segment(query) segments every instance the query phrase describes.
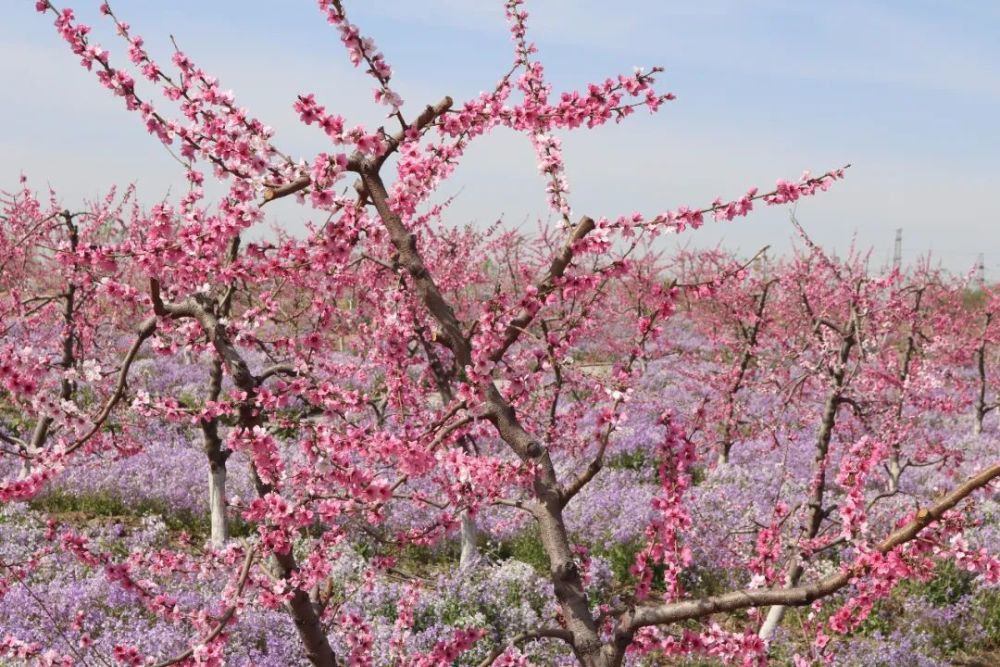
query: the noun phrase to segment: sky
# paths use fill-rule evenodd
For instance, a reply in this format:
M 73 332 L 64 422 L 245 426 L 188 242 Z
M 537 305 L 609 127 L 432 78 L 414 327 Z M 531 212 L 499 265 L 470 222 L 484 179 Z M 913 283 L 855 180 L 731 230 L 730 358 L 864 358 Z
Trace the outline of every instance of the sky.
M 739 197 L 746 189 L 852 164 L 848 177 L 831 191 L 800 203 L 795 214 L 813 239 L 838 253 L 853 244 L 871 251 L 876 265 L 889 262 L 896 228 L 902 228 L 905 263 L 929 253 L 948 269 L 966 272 L 983 252 L 987 277 L 1000 280 L 1000 30 L 1000 3 L 993 0 L 843 0 L 831 2 L 764 0 L 529 0 L 530 30 L 555 91 L 576 89 L 638 66 L 663 65 L 657 88 L 678 95 L 656 115 L 639 112 L 620 125 L 562 135 L 574 213 L 596 217 L 706 205 L 717 197 Z M 0 189 L 15 189 L 21 172 L 38 188 L 54 187 L 69 208 L 115 184 L 136 183 L 141 201 L 151 202 L 183 191 L 183 171 L 133 114 L 83 69 L 52 27 L 52 18 L 35 13 L 33 0 L 4 0 L 0 35 Z M 313 0 L 116 1 L 111 5 L 164 63 L 169 63 L 171 34 L 195 62 L 236 94 L 237 102 L 277 131 L 275 143 L 287 153 L 307 159 L 330 147 L 319 130 L 301 125 L 291 107 L 297 95 L 309 93 L 352 124 L 382 125 L 385 110 L 371 102 L 371 81 L 349 63 L 336 32 L 326 25 Z M 512 52 L 501 0 L 345 0 L 349 16 L 383 49 L 411 115 L 448 94 L 460 101 L 490 88 L 510 66 Z M 457 196 L 446 217 L 453 224 L 505 222 L 530 232 L 547 213 L 544 188 L 528 138 L 504 132 L 478 141 L 441 193 Z M 789 251 L 793 237 L 788 208 L 767 208 L 733 223 L 714 223 L 664 242 L 692 247 L 724 246 L 748 257 L 767 244 L 777 253 Z M 124 64 L 127 55 L 94 0 L 72 5 L 116 63 Z M 275 223 L 300 230 L 308 212 L 286 199 L 269 212 Z

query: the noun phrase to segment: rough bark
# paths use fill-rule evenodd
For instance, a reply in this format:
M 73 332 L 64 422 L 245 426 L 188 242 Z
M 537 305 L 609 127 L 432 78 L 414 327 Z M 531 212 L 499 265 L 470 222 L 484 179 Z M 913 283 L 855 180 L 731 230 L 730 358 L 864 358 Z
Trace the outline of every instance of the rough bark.
M 219 432 L 217 418 L 200 421 L 203 446 L 209 465 L 209 498 L 211 537 L 211 543 L 218 548 L 222 546 L 229 540 L 229 530 L 226 512 L 226 487 L 228 450 L 224 448 Z M 213 359 L 210 375 L 210 382 L 207 400 L 217 401 L 221 392 L 222 378 L 222 363 L 218 357 Z
M 984 326 L 984 337 L 976 351 L 976 363 L 978 378 L 978 384 L 974 407 L 974 426 L 973 430 L 975 435 L 980 435 L 983 431 L 984 419 L 990 409 L 986 403 L 987 378 L 986 367 L 986 336 L 992 320 L 993 314 L 987 313 Z

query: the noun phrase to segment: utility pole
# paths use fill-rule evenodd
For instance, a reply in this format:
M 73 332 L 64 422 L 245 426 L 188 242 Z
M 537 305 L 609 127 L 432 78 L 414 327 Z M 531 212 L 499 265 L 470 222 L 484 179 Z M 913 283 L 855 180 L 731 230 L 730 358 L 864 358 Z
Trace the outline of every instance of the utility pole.
M 895 232 L 894 252 L 893 259 L 893 267 L 897 270 L 901 270 L 902 260 L 902 228 L 897 228 Z

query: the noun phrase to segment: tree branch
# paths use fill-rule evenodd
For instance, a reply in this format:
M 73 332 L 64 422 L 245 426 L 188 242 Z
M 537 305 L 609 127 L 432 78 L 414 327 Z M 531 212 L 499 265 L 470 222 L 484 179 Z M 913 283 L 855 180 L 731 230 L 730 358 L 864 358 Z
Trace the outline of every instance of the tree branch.
M 205 645 L 217 638 L 223 631 L 235 614 L 238 605 L 234 603 L 225 611 L 212 631 L 198 641 L 196 645 Z M 246 584 L 253 560 L 254 550 L 249 548 L 237 583 L 235 597 L 238 599 Z M 158 663 L 153 667 L 168 667 L 186 660 L 192 656 L 195 648 L 190 646 L 187 650 L 170 659 Z
M 478 667 L 489 667 L 510 647 L 545 638 L 556 638 L 562 640 L 573 646 L 573 634 L 568 630 L 560 628 L 543 628 L 538 630 L 523 633 L 518 635 L 513 638 L 505 645 L 493 649 L 489 656 L 479 663 Z
M 89 431 L 66 449 L 66 453 L 71 453 L 91 438 L 103 425 L 118 402 L 123 398 L 130 368 L 145 341 L 152 336 L 156 329 L 157 323 L 156 317 L 149 317 L 140 324 L 137 336 L 122 362 L 118 375 L 116 387 Z
M 258 384 L 262 384 L 268 379 L 273 376 L 280 375 L 289 376 L 293 377 L 299 375 L 297 370 L 292 364 L 275 364 L 264 369 L 257 377 Z
M 406 132 L 421 132 L 429 126 L 432 122 L 451 108 L 453 101 L 449 95 L 435 105 L 427 105 L 424 110 L 406 130 L 401 130 L 387 138 L 387 146 L 384 152 L 375 159 L 371 166 L 376 172 L 396 150 L 406 137 Z M 264 192 L 264 203 L 285 197 L 300 192 L 312 184 L 311 177 L 306 174 L 290 182 L 266 188 Z M 350 157 L 348 169 L 352 171 L 360 171 L 362 167 L 362 155 L 357 153 Z
M 574 228 L 571 234 L 567 238 L 558 254 L 552 260 L 550 266 L 544 278 L 536 285 L 537 291 L 537 300 L 542 301 L 555 289 L 555 281 L 562 276 L 574 257 L 573 246 L 596 228 L 594 220 L 585 215 Z M 537 312 L 525 309 L 513 320 L 506 327 L 504 339 L 499 347 L 491 353 L 490 360 L 496 362 L 502 359 L 507 350 L 517 341 L 523 331 L 530 323 Z
M 830 595 L 848 585 L 850 581 L 862 573 L 862 569 L 854 565 L 810 584 L 790 588 L 741 590 L 710 597 L 636 609 L 631 616 L 625 615 L 620 622 L 619 633 L 629 636 L 641 627 L 674 623 L 685 620 L 701 618 L 717 613 L 727 613 L 750 608 L 776 605 L 789 606 L 803 606 Z M 944 514 L 975 491 L 984 487 L 1000 475 L 1000 462 L 982 471 L 959 486 L 929 508 L 920 509 L 912 520 L 889 535 L 877 547 L 878 551 L 884 554 L 914 539 L 927 527 L 942 518 Z

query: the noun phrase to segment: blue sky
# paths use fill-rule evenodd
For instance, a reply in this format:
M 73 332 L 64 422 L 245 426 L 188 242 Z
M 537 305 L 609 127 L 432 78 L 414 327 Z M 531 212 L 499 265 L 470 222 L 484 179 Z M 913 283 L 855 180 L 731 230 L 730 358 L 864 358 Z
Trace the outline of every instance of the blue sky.
M 664 65 L 659 84 L 679 97 L 655 116 L 636 115 L 625 124 L 564 136 L 574 211 L 595 216 L 704 204 L 719 196 L 739 196 L 747 187 L 854 163 L 847 180 L 829 193 L 799 205 L 798 218 L 817 241 L 842 251 L 854 237 L 881 264 L 891 251 L 894 229 L 902 227 L 906 260 L 931 250 L 946 267 L 965 271 L 982 251 L 989 276 L 1000 279 L 1000 215 L 994 202 L 1000 186 L 1000 3 L 992 1 L 794 2 L 783 0 L 529 0 L 533 33 L 556 90 L 574 88 L 636 66 Z M 50 182 L 70 205 L 115 183 L 135 181 L 145 202 L 182 188 L 178 166 L 130 113 L 83 69 L 29 0 L 7 0 L 0 33 L 0 187 L 14 187 L 22 169 L 38 187 Z M 306 158 L 327 147 L 321 133 L 298 123 L 291 106 L 297 94 L 310 92 L 352 121 L 379 125 L 382 111 L 371 102 L 369 80 L 350 67 L 335 32 L 325 24 L 312 1 L 173 1 L 117 0 L 113 8 L 166 62 L 172 33 L 197 63 L 235 91 L 239 102 L 277 130 L 278 145 Z M 460 100 L 490 87 L 509 65 L 511 51 L 500 0 L 347 0 L 352 19 L 377 40 L 396 72 L 396 85 L 413 110 L 448 94 Z M 459 195 L 448 216 L 455 224 L 504 218 L 516 226 L 546 214 L 543 186 L 527 139 L 503 133 L 476 144 L 443 193 Z M 740 222 L 711 225 L 677 240 L 694 246 L 721 243 L 749 255 L 765 244 L 787 250 L 791 233 L 787 210 L 769 209 Z M 119 63 L 126 55 L 92 0 L 73 6 Z M 273 212 L 280 224 L 301 226 L 304 211 L 290 204 Z

